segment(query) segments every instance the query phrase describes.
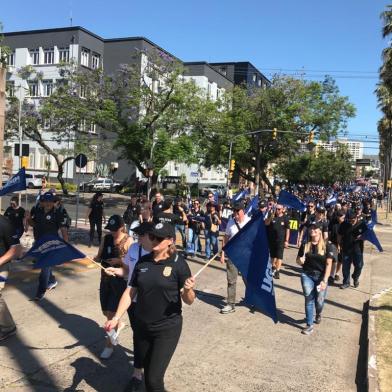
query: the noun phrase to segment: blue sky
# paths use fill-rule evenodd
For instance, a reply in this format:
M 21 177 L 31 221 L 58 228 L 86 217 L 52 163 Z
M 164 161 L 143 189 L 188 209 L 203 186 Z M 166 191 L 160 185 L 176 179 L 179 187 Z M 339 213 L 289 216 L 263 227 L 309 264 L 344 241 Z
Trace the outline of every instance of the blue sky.
M 37 0 L 31 1 L 24 0 L 9 2 L 3 6 L 0 18 L 4 26 L 4 31 L 15 31 L 69 26 L 72 8 L 73 25 L 80 25 L 105 38 L 129 36 L 145 36 L 184 61 L 250 61 L 268 76 L 280 69 L 292 74 L 294 70 L 302 70 L 314 80 L 328 73 L 334 77 L 343 95 L 347 95 L 357 108 L 357 117 L 349 122 L 348 131 L 350 135 L 367 135 L 374 139 L 377 135 L 377 122 L 381 115 L 377 109 L 376 97 L 373 93 L 377 80 L 377 72 L 381 62 L 381 52 L 387 43 L 381 36 L 381 25 L 380 14 L 390 2 L 382 0 L 277 0 L 273 1 L 253 0 L 165 0 L 145 1 L 129 0 Z M 367 153 L 377 154 L 377 143 L 365 143 Z

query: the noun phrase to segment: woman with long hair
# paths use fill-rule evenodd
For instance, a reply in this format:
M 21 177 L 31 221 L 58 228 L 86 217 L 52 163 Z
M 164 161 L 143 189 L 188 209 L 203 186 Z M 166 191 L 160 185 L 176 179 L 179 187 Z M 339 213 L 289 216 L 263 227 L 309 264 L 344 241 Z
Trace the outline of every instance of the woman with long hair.
M 309 238 L 307 242 L 301 245 L 297 258 L 297 264 L 301 265 L 303 269 L 301 276 L 301 282 L 305 300 L 306 326 L 302 331 L 303 334 L 308 335 L 312 333 L 314 323 L 320 324 L 321 320 L 321 315 L 327 290 L 328 278 L 330 275 L 333 258 L 335 253 L 334 246 L 324 240 L 320 226 L 314 223 L 309 226 Z M 316 311 L 316 317 L 314 321 L 314 308 Z
M 103 195 L 100 191 L 94 194 L 94 195 L 91 201 L 88 209 L 86 215 L 86 221 L 89 220 L 90 227 L 89 240 L 89 247 L 91 247 L 94 238 L 95 228 L 96 227 L 98 237 L 98 241 L 99 245 L 101 244 L 102 230 L 102 223 L 105 223 L 104 208 L 103 199 Z
M 182 301 L 189 305 L 193 303 L 195 296 L 193 289 L 195 281 L 187 264 L 181 255 L 177 254 L 174 242 L 175 234 L 174 226 L 168 223 L 156 223 L 149 234 L 152 248 L 151 253 L 142 257 L 136 265 L 133 274 L 130 284 L 130 289 L 124 293 L 114 317 L 106 323 L 105 327 L 109 332 L 112 328 L 117 328 L 121 317 L 131 304 L 132 299 L 137 294 L 137 300 L 134 310 L 134 324 L 135 344 L 143 362 L 146 388 L 147 392 L 164 392 L 164 375 L 178 343 L 182 328 Z
M 110 234 L 105 235 L 103 242 L 102 242 L 95 260 L 101 263 L 104 268 L 117 267 L 122 267 L 122 261 L 132 243 L 132 238 L 125 232 L 125 225 L 122 217 L 118 215 L 111 216 L 105 229 L 109 230 Z M 101 309 L 107 320 L 111 320 L 115 313 L 123 293 L 126 288 L 126 282 L 122 277 L 109 275 L 102 270 L 101 274 L 100 289 L 100 297 Z M 107 338 L 106 345 L 100 356 L 103 359 L 109 359 L 113 353 L 113 345 L 109 337 Z M 117 326 L 116 331 L 119 332 L 124 326 L 124 322 Z

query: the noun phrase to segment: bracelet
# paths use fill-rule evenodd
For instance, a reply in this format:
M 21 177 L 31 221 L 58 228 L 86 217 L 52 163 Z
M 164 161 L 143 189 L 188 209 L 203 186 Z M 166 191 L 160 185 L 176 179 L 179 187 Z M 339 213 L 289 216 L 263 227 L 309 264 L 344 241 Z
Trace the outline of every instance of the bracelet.
M 121 319 L 119 317 L 115 316 L 111 319 L 113 320 L 118 321 Z

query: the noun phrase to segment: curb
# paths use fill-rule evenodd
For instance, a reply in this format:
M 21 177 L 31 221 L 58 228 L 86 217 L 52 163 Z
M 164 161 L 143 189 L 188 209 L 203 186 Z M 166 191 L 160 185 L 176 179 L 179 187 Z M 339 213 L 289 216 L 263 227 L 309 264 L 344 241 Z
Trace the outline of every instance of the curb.
M 368 312 L 368 361 L 367 370 L 368 392 L 380 392 L 379 386 L 377 370 L 377 355 L 376 340 L 377 342 L 376 333 L 376 311 L 374 307 L 377 300 L 384 294 L 392 289 L 392 288 L 388 288 L 381 291 L 370 298 Z

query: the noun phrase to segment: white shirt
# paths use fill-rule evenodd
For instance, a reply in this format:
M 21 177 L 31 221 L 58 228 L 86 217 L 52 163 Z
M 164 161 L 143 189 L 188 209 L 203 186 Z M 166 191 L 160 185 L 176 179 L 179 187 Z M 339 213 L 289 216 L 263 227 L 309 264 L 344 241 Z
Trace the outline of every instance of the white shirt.
M 149 253 L 148 251 L 141 247 L 139 243 L 135 242 L 130 246 L 126 255 L 124 256 L 123 263 L 128 266 L 129 270 L 127 281 L 127 285 L 129 286 L 133 271 L 136 264 L 139 260 L 139 258 Z
M 237 226 L 238 223 L 239 228 L 243 228 L 251 219 L 252 218 L 246 215 L 245 214 L 244 219 L 240 224 L 238 221 L 236 225 L 234 218 L 231 218 L 228 223 L 226 229 L 225 234 L 229 240 L 236 234 L 237 234 L 239 230 Z

